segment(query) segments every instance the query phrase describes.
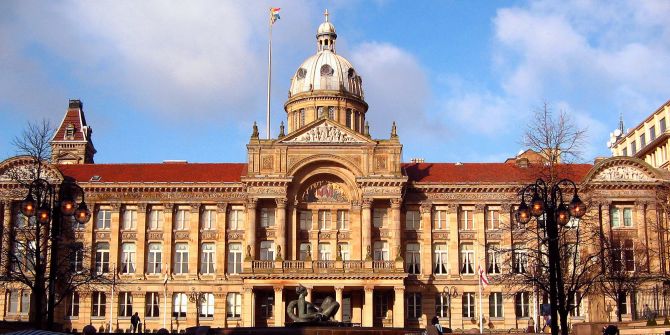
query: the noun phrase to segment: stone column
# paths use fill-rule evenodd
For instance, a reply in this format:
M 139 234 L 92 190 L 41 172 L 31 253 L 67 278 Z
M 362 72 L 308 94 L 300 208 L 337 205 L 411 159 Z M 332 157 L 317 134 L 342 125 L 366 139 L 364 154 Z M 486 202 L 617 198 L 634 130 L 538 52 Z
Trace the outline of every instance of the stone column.
M 119 251 L 120 243 L 120 215 L 121 205 L 118 203 L 111 203 L 111 213 L 110 236 L 110 272 L 114 273 L 114 265 L 118 270 L 120 267 L 120 249 Z
M 374 287 L 370 286 L 367 286 L 363 288 L 365 292 L 364 295 L 364 300 L 362 316 L 362 327 L 373 327 L 373 297 Z
M 194 203 L 190 205 L 189 224 L 188 231 L 189 229 L 189 269 L 188 273 L 190 278 L 197 278 L 199 271 L 200 273 L 199 253 L 200 247 L 199 224 L 200 220 L 199 219 L 202 208 L 201 204 Z
M 227 315 L 226 317 L 227 312 L 226 308 L 227 300 L 227 294 L 220 292 L 214 293 L 215 299 L 215 308 L 214 313 L 216 321 L 220 322 L 221 327 L 227 327 Z
M 431 222 L 432 205 L 430 202 L 426 202 L 420 205 L 421 221 L 422 232 L 421 259 L 421 273 L 426 276 L 430 275 L 432 272 L 432 257 L 433 253 L 432 238 L 432 220 Z
M 172 232 L 173 222 L 173 214 L 174 204 L 170 203 L 165 203 L 163 217 L 164 221 L 163 228 L 163 256 L 163 272 L 168 272 L 166 273 L 171 274 L 173 252 L 173 236 Z
M 280 327 L 284 326 L 284 320 L 285 310 L 283 298 L 283 286 L 274 286 L 274 300 L 275 304 L 274 307 L 274 318 L 276 327 Z
M 137 232 L 136 273 L 139 277 L 144 277 L 145 269 L 145 258 L 147 250 L 146 237 L 146 213 L 147 207 L 146 203 L 137 204 Z
M 401 205 L 401 198 L 395 198 L 391 200 L 391 218 L 390 223 L 391 235 L 392 237 L 390 242 L 391 246 L 391 251 L 389 251 L 394 253 L 390 255 L 390 261 L 402 256 L 401 233 L 401 213 L 400 209 Z
M 244 327 L 254 327 L 254 309 L 255 303 L 254 298 L 253 287 L 249 286 L 245 286 L 243 289 L 243 302 L 242 319 Z
M 371 207 L 372 203 L 371 199 L 363 199 L 362 206 L 361 245 L 361 250 L 362 258 L 366 258 L 368 256 L 367 253 L 368 248 L 372 248 L 371 235 L 372 222 L 371 221 Z
M 343 306 L 343 291 L 344 287 L 342 286 L 336 286 L 334 287 L 335 291 L 335 299 L 340 305 L 340 307 L 336 313 L 335 318 L 336 321 L 338 321 L 342 322 L 342 318 L 343 312 L 342 308 Z
M 358 201 L 352 201 L 350 209 L 350 231 L 356 236 L 355 232 L 360 232 L 362 227 L 361 222 L 361 203 Z M 366 248 L 355 244 L 357 243 L 361 243 L 360 240 L 352 239 L 349 246 L 350 252 L 350 260 L 362 260 L 365 255 L 360 252 Z
M 245 242 L 247 246 L 251 246 L 250 253 L 252 260 L 256 258 L 256 211 L 257 199 L 253 198 L 249 198 L 246 204 L 245 237 Z
M 393 327 L 404 328 L 404 292 L 405 288 L 402 286 L 398 287 L 394 287 L 395 297 L 394 295 L 393 316 Z
M 9 254 L 9 251 L 11 247 L 10 243 L 11 221 L 11 209 L 12 205 L 11 201 L 5 201 L 3 204 L 3 209 L 2 232 L 2 245 L 0 257 L 4 260 L 1 264 L 7 264 L 10 262 L 5 262 Z M 0 269 L 0 273 L 4 274 L 9 269 L 5 267 Z
M 225 275 L 226 257 L 227 259 L 226 241 L 227 237 L 226 233 L 227 211 L 227 203 L 218 203 L 216 211 L 217 211 L 216 224 L 217 237 L 216 242 L 216 258 L 215 271 L 218 277 L 222 277 Z
M 297 213 L 297 209 L 295 204 L 291 203 L 288 207 L 290 218 L 290 225 L 286 226 L 290 227 L 289 232 L 289 242 L 286 244 L 290 244 L 290 259 L 297 260 L 298 258 L 299 247 L 297 243 L 298 237 L 299 222 L 299 218 Z M 289 250 L 287 250 L 283 253 L 286 255 L 284 258 L 289 260 Z
M 276 198 L 275 200 L 277 205 L 276 214 L 276 239 L 277 251 L 276 258 L 282 260 L 286 257 L 283 256 L 286 255 L 286 226 L 287 222 L 286 217 L 286 198 Z

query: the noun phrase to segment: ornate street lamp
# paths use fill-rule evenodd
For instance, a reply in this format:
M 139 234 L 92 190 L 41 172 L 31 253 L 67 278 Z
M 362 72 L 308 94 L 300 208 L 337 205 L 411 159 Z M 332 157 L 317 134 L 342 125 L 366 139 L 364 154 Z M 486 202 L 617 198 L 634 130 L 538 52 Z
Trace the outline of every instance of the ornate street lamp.
M 454 286 L 448 287 L 450 286 L 444 286 L 443 289 L 443 296 L 444 296 L 448 299 L 448 303 L 449 309 L 448 308 L 449 314 L 449 328 L 452 329 L 452 312 L 451 314 L 452 306 L 452 298 L 457 296 L 458 294 L 457 288 Z
M 521 201 L 515 214 L 516 219 L 522 224 L 527 224 L 533 217 L 538 218 L 545 214 L 545 230 L 548 238 L 550 298 L 552 334 L 558 335 L 558 304 L 565 300 L 565 294 L 563 288 L 563 281 L 560 260 L 558 225 L 565 226 L 570 221 L 571 217 L 580 218 L 586 213 L 586 207 L 577 194 L 577 186 L 572 180 L 563 179 L 549 186 L 543 179 L 537 179 L 535 183 L 527 185 L 520 190 Z M 567 206 L 563 199 L 563 192 L 572 190 L 573 194 L 571 201 Z M 525 203 L 526 195 L 531 196 L 530 206 Z
M 42 240 L 41 235 L 43 225 L 49 225 L 50 253 L 50 263 L 48 269 L 49 277 L 49 286 L 47 304 L 47 325 L 49 329 L 53 328 L 54 318 L 56 276 L 58 260 L 58 240 L 60 236 L 62 217 L 71 217 L 80 224 L 84 224 L 90 220 L 91 216 L 84 199 L 85 194 L 82 188 L 74 182 L 64 180 L 57 188 L 44 179 L 39 178 L 30 182 L 28 193 L 20 206 L 21 213 L 28 218 L 35 217 L 37 224 L 35 228 L 35 239 L 38 244 Z M 41 256 L 35 259 L 37 271 L 41 272 L 40 268 Z M 81 196 L 81 202 L 76 206 L 75 198 Z M 43 279 L 46 273 L 40 273 L 38 277 Z M 40 287 L 41 283 L 36 283 L 35 287 Z

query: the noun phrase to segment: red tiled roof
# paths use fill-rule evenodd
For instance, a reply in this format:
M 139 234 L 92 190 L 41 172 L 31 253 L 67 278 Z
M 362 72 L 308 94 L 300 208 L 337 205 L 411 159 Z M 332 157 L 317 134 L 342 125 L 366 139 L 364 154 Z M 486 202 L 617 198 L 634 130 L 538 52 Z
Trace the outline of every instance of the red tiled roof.
M 405 163 L 402 166 L 404 173 L 408 176 L 410 181 L 424 183 L 494 183 L 517 182 L 531 182 L 538 178 L 538 168 L 532 166 L 525 168 L 519 167 L 514 164 L 502 163 Z M 564 170 L 565 177 L 573 179 L 575 181 L 581 181 L 593 166 L 589 164 L 560 165 Z
M 82 126 L 86 126 L 85 120 L 83 118 L 83 114 L 77 109 L 68 109 L 64 118 L 58 129 L 55 134 L 53 139 L 57 141 L 65 140 L 66 129 L 69 124 L 73 124 L 74 128 L 74 141 L 80 141 L 85 140 L 84 135 L 82 130 Z
M 239 182 L 242 175 L 246 175 L 247 163 L 155 163 L 151 164 L 87 164 L 55 165 L 64 176 L 73 178 L 80 182 L 89 182 L 93 176 L 100 176 L 100 183 L 115 182 L 152 182 L 156 183 L 179 182 Z

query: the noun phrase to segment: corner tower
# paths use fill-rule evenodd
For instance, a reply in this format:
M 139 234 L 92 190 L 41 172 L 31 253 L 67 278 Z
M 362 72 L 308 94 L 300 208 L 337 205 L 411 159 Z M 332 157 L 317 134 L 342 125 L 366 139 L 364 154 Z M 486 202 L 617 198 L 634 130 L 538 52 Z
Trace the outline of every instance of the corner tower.
M 288 99 L 284 106 L 287 116 L 287 125 L 289 134 L 318 119 L 329 119 L 357 132 L 363 134 L 365 130 L 365 115 L 368 109 L 368 105 L 364 100 L 362 85 L 362 79 L 349 61 L 336 53 L 335 45 L 337 36 L 334 25 L 329 21 L 329 15 L 327 9 L 324 14 L 325 20 L 318 28 L 316 36 L 317 44 L 317 53 L 306 59 L 298 69 L 292 78 Z
M 55 164 L 71 164 L 94 163 L 93 157 L 96 152 L 91 139 L 92 129 L 87 125 L 83 110 L 83 103 L 79 100 L 69 100 L 69 104 L 68 109 L 51 142 L 52 154 L 51 162 Z

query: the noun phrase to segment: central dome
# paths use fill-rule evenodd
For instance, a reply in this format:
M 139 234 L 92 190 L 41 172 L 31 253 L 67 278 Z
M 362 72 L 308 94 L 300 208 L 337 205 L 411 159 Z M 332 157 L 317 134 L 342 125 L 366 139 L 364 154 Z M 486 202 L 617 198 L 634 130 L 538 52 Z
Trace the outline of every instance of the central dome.
M 302 93 L 311 92 L 321 90 L 334 91 L 338 91 L 351 94 L 363 99 L 362 81 L 360 77 L 349 61 L 335 52 L 335 41 L 337 37 L 334 25 L 328 21 L 328 14 L 326 10 L 325 17 L 325 21 L 318 28 L 316 37 L 317 39 L 317 53 L 306 59 L 301 65 L 292 77 L 289 94 L 292 96 Z

